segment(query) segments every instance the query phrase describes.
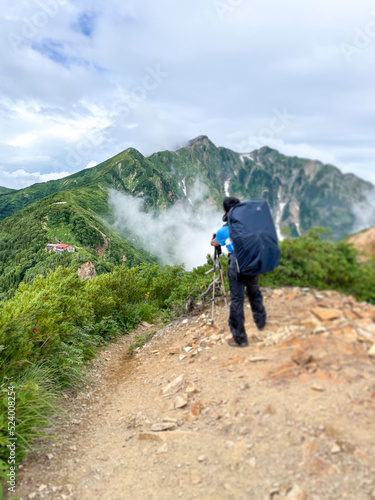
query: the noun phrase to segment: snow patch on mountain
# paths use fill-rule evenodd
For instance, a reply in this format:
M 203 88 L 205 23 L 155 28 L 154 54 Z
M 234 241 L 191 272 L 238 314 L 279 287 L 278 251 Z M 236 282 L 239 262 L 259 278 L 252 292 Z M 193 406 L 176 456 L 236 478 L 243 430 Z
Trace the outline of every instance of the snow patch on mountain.
M 252 160 L 253 158 L 251 153 L 247 153 L 249 154 L 240 154 L 240 159 L 243 164 L 245 163 L 245 158 Z
M 301 235 L 300 224 L 300 207 L 296 200 L 290 203 L 290 210 L 292 217 L 294 223 L 296 227 L 298 235 L 300 236 Z
M 230 183 L 230 179 L 229 179 L 225 181 L 224 182 L 224 192 L 226 196 L 230 196 L 229 191 Z
M 182 188 L 185 195 L 186 196 L 187 196 L 187 192 L 185 182 L 185 178 L 183 178 L 181 182 L 182 182 L 182 186 L 183 186 Z
M 281 194 L 279 189 L 278 196 L 278 206 L 276 211 L 276 215 L 275 226 L 277 234 L 279 241 L 283 241 L 284 237 L 281 232 L 281 221 L 284 209 L 287 204 L 286 202 L 282 202 L 281 199 Z

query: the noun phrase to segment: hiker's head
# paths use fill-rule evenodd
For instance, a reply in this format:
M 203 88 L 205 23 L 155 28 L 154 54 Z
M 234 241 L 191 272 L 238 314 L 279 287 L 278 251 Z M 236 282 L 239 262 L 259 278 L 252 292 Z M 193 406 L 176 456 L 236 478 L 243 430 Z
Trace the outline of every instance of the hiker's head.
M 223 217 L 223 221 L 225 222 L 229 219 L 227 219 L 227 215 L 231 208 L 232 208 L 241 202 L 240 201 L 238 198 L 234 197 L 226 197 L 223 201 L 223 208 L 225 213 Z
M 228 213 L 230 210 L 232 208 L 241 202 L 240 201 L 238 198 L 234 197 L 226 197 L 223 201 L 223 208 L 226 213 Z

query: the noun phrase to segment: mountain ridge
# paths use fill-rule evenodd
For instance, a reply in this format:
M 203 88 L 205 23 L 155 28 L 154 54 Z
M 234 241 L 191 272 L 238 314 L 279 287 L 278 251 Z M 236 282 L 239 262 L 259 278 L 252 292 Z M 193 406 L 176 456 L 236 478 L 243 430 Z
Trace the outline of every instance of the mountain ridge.
M 218 147 L 206 136 L 202 135 L 190 141 L 187 146 L 174 152 L 166 151 L 152 154 L 150 159 L 161 167 L 167 175 L 173 175 L 176 171 L 185 176 L 183 180 L 184 190 L 180 184 L 176 189 L 179 195 L 183 198 L 183 191 L 193 186 L 198 172 L 210 188 L 210 193 L 220 207 L 222 197 L 229 194 L 244 199 L 266 198 L 269 203 L 281 237 L 281 228 L 287 228 L 290 236 L 296 236 L 315 225 L 332 228 L 335 239 L 341 238 L 350 233 L 355 223 L 356 216 L 352 209 L 353 205 L 361 203 L 364 209 L 370 210 L 371 206 L 365 196 L 375 189 L 371 183 L 363 180 L 354 174 L 343 174 L 337 167 L 314 160 L 282 155 L 278 151 L 265 146 L 250 153 L 238 153 L 226 148 Z
M 147 162 L 147 160 L 140 152 L 133 148 L 129 148 L 100 164 L 90 168 L 81 170 L 61 179 L 53 180 L 41 183 L 37 183 L 24 188 L 0 195 L 0 220 L 9 216 L 44 197 L 60 191 L 65 191 L 74 187 L 78 187 L 89 184 L 88 182 L 96 182 L 99 180 L 103 180 L 103 176 L 111 172 L 115 166 L 126 160 L 128 161 L 130 167 L 135 166 L 139 167 L 140 162 Z M 116 187 L 116 181 L 120 182 L 121 172 L 116 176 L 115 170 L 113 180 L 108 179 L 105 185 Z
M 297 156 L 290 157 L 283 155 L 276 150 L 266 146 L 248 153 L 239 153 L 224 147 L 217 147 L 205 134 L 188 141 L 187 145 L 175 151 L 168 150 L 154 153 L 146 158 L 134 148 L 129 148 L 100 164 L 88 169 L 84 169 L 61 179 L 35 184 L 19 190 L 14 190 L 0 194 L 0 219 L 5 218 L 45 196 L 74 187 L 102 178 L 105 170 L 111 171 L 114 165 L 132 157 L 133 166 L 140 166 L 137 161 L 146 164 L 155 174 L 155 166 L 170 182 L 169 191 L 176 191 L 168 203 L 173 203 L 177 198 L 186 199 L 185 190 L 193 185 L 199 175 L 212 191 L 212 196 L 219 205 L 221 196 L 231 194 L 249 198 L 264 197 L 270 204 L 275 220 L 281 203 L 286 204 L 279 216 L 281 226 L 289 226 L 292 235 L 297 237 L 301 223 L 296 214 L 289 214 L 294 197 L 285 188 L 290 180 L 312 184 L 320 181 L 315 178 L 323 171 L 335 185 L 346 184 L 344 191 L 353 191 L 349 196 L 345 195 L 338 207 L 330 206 L 348 214 L 341 213 L 343 221 L 338 221 L 339 217 L 331 216 L 326 212 L 322 214 L 315 212 L 309 214 L 312 208 L 304 199 L 302 221 L 303 229 L 307 230 L 313 225 L 326 225 L 327 219 L 337 237 L 343 237 L 350 233 L 350 227 L 355 221 L 345 203 L 366 203 L 365 191 L 375 190 L 373 185 L 352 173 L 342 173 L 336 166 Z M 317 186 L 311 186 L 299 197 L 312 196 L 327 204 L 327 195 L 335 196 L 334 189 L 318 197 L 317 187 L 326 188 L 323 181 Z M 114 179 L 105 183 L 127 191 L 127 186 Z M 283 193 L 278 191 L 279 184 L 287 198 L 281 202 Z M 176 175 L 186 174 L 187 178 L 177 180 Z M 290 163 L 294 164 L 294 175 L 290 176 L 291 172 Z M 161 204 L 151 196 L 151 204 Z M 351 189 L 350 184 L 355 184 L 355 190 Z M 275 164 L 283 167 L 275 170 Z M 140 195 L 141 190 L 135 190 L 136 194 Z M 161 205 L 166 205 L 163 198 Z M 148 191 L 153 190 L 149 184 Z M 340 226 L 336 232 L 336 225 Z
M 166 207 L 179 199 L 184 200 L 189 199 L 187 193 L 199 179 L 209 187 L 209 196 L 220 206 L 222 197 L 229 194 L 244 198 L 265 198 L 269 203 L 275 220 L 279 228 L 279 238 L 284 227 L 291 236 L 296 236 L 314 225 L 331 226 L 336 239 L 351 233 L 356 219 L 350 206 L 360 203 L 369 210 L 365 194 L 375 189 L 372 184 L 351 173 L 342 173 L 336 166 L 296 156 L 288 157 L 267 146 L 249 153 L 237 153 L 227 148 L 217 147 L 205 134 L 188 141 L 186 146 L 174 151 L 165 150 L 145 157 L 134 148 L 129 148 L 100 164 L 88 169 L 84 169 L 61 179 L 35 184 L 19 190 L 7 190 L 0 195 L 0 220 L 6 218 L 36 201 L 56 192 L 91 184 L 93 189 L 111 187 L 145 198 L 146 205 Z M 127 171 L 124 177 L 122 170 L 124 165 Z M 161 189 L 155 189 L 157 183 Z
M 114 212 L 108 201 L 111 188 L 135 198 L 142 198 L 145 210 L 161 211 L 178 203 L 188 206 L 195 214 L 199 212 L 201 204 L 216 205 L 220 210 L 223 197 L 230 194 L 243 199 L 265 199 L 269 202 L 280 240 L 283 231 L 295 237 L 313 226 L 332 227 L 333 236 L 337 239 L 350 234 L 356 218 L 351 206 L 360 204 L 363 210 L 371 210 L 365 192 L 374 189 L 373 185 L 351 174 L 342 174 L 338 168 L 315 161 L 281 155 L 278 151 L 265 147 L 247 154 L 216 146 L 206 135 L 188 141 L 188 145 L 175 151 L 162 151 L 146 157 L 134 148 L 129 148 L 93 168 L 82 170 L 62 179 L 35 184 L 23 189 L 0 194 L 0 296 L 5 293 L 5 298 L 23 279 L 29 279 L 39 271 L 43 274 L 61 262 L 78 266 L 77 256 L 64 257 L 59 261 L 45 253 L 46 244 L 57 241 L 77 247 L 86 260 L 92 260 L 103 273 L 116 265 L 134 266 L 144 261 L 149 262 L 155 259 L 140 247 L 135 236 L 125 227 L 120 236 L 114 229 Z

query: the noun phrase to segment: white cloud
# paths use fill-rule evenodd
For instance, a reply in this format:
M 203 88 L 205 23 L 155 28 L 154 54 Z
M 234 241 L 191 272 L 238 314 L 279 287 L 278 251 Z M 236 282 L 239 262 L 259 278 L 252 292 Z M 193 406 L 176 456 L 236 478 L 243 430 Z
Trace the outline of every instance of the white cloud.
M 90 161 L 85 168 L 87 169 L 95 167 L 98 163 L 95 161 Z
M 190 0 L 153 2 L 149 0 L 110 0 L 95 5 L 89 0 L 41 0 L 37 2 L 5 0 L 0 21 L 0 41 L 3 48 L 0 61 L 0 73 L 7 76 L 0 83 L 0 122 L 3 131 L 0 140 L 0 154 L 6 172 L 25 170 L 24 182 L 33 183 L 32 172 L 71 172 L 85 168 L 93 157 L 100 162 L 130 146 L 138 148 L 146 155 L 158 150 L 171 149 L 200 134 L 206 134 L 218 145 L 241 151 L 241 144 L 268 124 L 274 109 L 286 108 L 297 117 L 291 126 L 271 137 L 269 145 L 288 154 L 306 156 L 335 164 L 340 168 L 353 168 L 358 175 L 373 181 L 375 149 L 372 126 L 375 104 L 371 83 L 374 79 L 375 35 L 370 37 L 348 63 L 340 48 L 341 43 L 355 44 L 359 29 L 363 31 L 373 19 L 373 0 L 351 2 L 316 0 L 257 0 L 226 3 L 230 6 L 221 17 L 213 0 Z M 37 157 L 50 157 L 39 166 L 34 162 Z
M 26 133 L 17 136 L 13 139 L 8 142 L 9 145 L 16 147 L 26 147 L 33 143 L 37 137 L 37 134 L 33 133 Z
M 9 172 L 1 168 L 0 169 L 0 185 L 15 189 L 21 189 L 35 183 L 46 182 L 52 180 L 60 179 L 65 177 L 71 174 L 71 172 L 51 172 L 46 174 L 42 174 L 39 172 L 35 172 L 31 173 L 26 171 L 23 169 L 17 170 L 13 172 Z

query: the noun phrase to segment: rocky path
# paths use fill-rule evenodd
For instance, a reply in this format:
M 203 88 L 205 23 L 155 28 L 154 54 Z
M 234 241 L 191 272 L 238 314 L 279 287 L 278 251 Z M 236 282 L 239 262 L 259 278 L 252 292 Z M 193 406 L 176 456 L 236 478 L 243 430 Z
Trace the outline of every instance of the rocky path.
M 209 312 L 182 318 L 158 331 L 149 343 L 130 357 L 126 352 L 131 338 L 125 337 L 104 352 L 93 368 L 94 383 L 77 395 L 73 394 L 67 401 L 72 417 L 59 426 L 57 442 L 49 449 L 36 452 L 29 456 L 20 470 L 17 493 L 21 499 L 173 500 L 177 498 L 208 500 L 336 500 L 341 499 L 364 500 L 375 498 L 375 308 L 332 292 L 316 293 L 308 289 L 265 290 L 265 301 L 270 321 L 257 342 L 253 341 L 248 348 L 231 348 L 225 343 L 228 334 L 226 309 L 218 306 L 214 328 L 209 325 Z M 249 337 L 256 332 L 248 307 L 246 313 Z

